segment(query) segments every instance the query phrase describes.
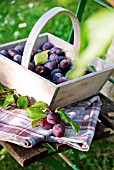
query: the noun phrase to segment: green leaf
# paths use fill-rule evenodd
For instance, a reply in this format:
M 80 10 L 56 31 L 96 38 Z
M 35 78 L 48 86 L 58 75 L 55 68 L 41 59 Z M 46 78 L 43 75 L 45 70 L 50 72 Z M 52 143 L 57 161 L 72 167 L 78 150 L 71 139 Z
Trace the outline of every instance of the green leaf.
M 38 66 L 45 63 L 46 62 L 48 58 L 48 54 L 49 50 L 48 50 L 38 53 L 34 56 L 35 66 Z
M 86 68 L 87 68 L 89 63 L 97 57 L 101 57 L 104 54 L 106 54 L 108 48 L 114 36 L 114 22 L 111 21 L 114 21 L 114 11 L 103 9 L 105 10 L 101 10 L 95 13 L 86 20 L 82 25 L 81 32 L 81 36 L 82 42 L 80 51 L 77 59 L 75 59 L 74 64 L 76 67 L 68 72 L 65 76 L 69 79 L 74 79 L 81 76 L 85 73 Z
M 4 92 L 4 89 L 2 85 L 0 83 L 0 94 Z
M 3 108 L 7 107 L 11 102 L 10 102 L 6 99 L 5 99 L 3 104 Z
M 54 169 L 55 170 L 65 170 L 66 169 L 60 162 L 60 161 L 51 156 L 47 155 L 49 156 L 46 156 L 46 158 L 44 158 L 41 160 L 39 161 L 49 165 L 50 167 L 51 165 Z
M 55 112 L 56 112 L 60 115 L 63 120 L 69 123 L 72 127 L 75 133 L 76 132 L 77 133 L 80 129 L 80 125 L 70 119 L 65 113 L 65 109 L 63 108 L 59 109 L 58 107 Z
M 8 93 L 13 94 L 14 93 L 14 89 L 10 89 L 6 87 L 3 87 L 0 83 L 0 94 L 10 94 Z
M 6 100 L 10 102 L 11 103 L 15 103 L 15 100 L 13 95 L 12 94 L 8 94 L 6 97 Z
M 17 103 L 18 108 L 22 109 L 20 108 L 26 108 L 28 105 L 28 98 L 25 96 L 20 96 L 19 98 L 18 96 Z
M 33 127 L 37 126 L 40 120 L 41 119 L 33 119 L 32 123 L 32 127 Z
M 34 119 L 39 119 L 47 117 L 47 115 L 42 111 L 38 108 L 30 107 L 31 108 L 27 108 L 26 112 L 28 113 L 28 117 Z
M 80 125 L 77 123 L 71 120 L 70 120 L 69 124 L 70 122 L 71 125 L 75 133 L 76 132 L 77 133 L 80 129 Z
M 39 102 L 36 102 L 31 106 L 36 107 L 42 110 L 49 110 L 49 108 L 48 104 L 42 101 L 37 101 Z
M 3 101 L 5 98 L 1 96 L 0 97 L 0 101 Z
M 89 70 L 92 72 L 96 72 L 96 70 L 94 66 L 89 66 Z
M 4 101 L 4 100 L 0 100 L 0 105 L 2 108 Z
M 14 89 L 10 89 L 8 88 L 5 90 L 9 93 L 13 93 L 14 95 Z

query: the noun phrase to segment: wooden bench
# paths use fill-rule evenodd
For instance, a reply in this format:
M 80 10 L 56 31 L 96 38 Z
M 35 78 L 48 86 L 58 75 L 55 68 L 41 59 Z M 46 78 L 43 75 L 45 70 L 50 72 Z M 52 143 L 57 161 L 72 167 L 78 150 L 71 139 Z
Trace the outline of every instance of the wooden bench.
M 29 149 L 7 142 L 0 141 L 0 144 L 16 159 L 18 163 L 22 166 L 30 165 L 30 164 L 35 162 L 36 161 L 40 160 L 51 154 L 53 154 L 48 152 L 48 148 L 47 148 L 43 145 L 46 143 L 42 142 L 37 144 L 32 148 Z M 101 94 L 99 94 L 103 105 L 102 106 L 97 125 L 93 141 L 98 140 L 109 137 L 110 136 L 114 134 L 114 117 L 110 118 L 108 115 L 109 112 L 114 112 L 114 103 L 108 99 L 108 98 Z M 54 143 L 50 143 L 50 145 L 56 150 L 52 152 L 55 153 L 62 152 L 66 150 L 70 149 L 72 148 L 68 146 L 63 144 Z

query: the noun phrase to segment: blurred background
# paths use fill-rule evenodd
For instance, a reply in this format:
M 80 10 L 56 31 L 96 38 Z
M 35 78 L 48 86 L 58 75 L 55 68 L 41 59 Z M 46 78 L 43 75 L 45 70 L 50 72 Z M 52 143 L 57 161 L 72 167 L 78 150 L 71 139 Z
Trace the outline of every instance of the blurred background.
M 45 12 L 54 7 L 59 6 L 66 8 L 75 13 L 79 0 L 23 0 L 25 1 L 19 0 L 0 0 L 0 44 L 2 44 L 20 39 L 27 38 L 32 28 L 36 22 Z M 114 146 L 113 144 L 114 138 L 109 138 L 102 141 L 93 142 L 89 151 L 87 152 L 79 152 L 80 161 L 79 164 L 79 168 L 85 170 L 114 170 Z M 49 32 L 67 41 L 69 36 L 70 32 L 72 26 L 69 17 L 64 14 L 60 14 L 60 15 L 55 17 L 52 21 L 50 21 L 42 31 L 42 33 L 47 32 Z M 10 154 L 6 153 L 4 153 L 4 154 L 0 152 L 0 169 L 5 170 L 40 170 L 53 170 L 53 168 L 52 167 L 42 163 L 38 162 L 28 167 L 23 168 L 12 158 Z M 103 8 L 102 6 L 98 4 L 93 2 L 92 0 L 88 0 L 84 13 L 83 17 L 82 22 L 86 19 L 93 13 L 98 10 Z M 74 158 L 72 150 L 68 151 L 64 152 L 68 157 L 73 162 Z M 67 170 L 67 166 L 57 155 L 56 157 L 65 167 L 66 165 L 66 170 Z
M 32 28 L 36 22 L 45 12 L 54 7 L 59 6 L 66 8 L 70 10 L 75 13 L 78 3 L 79 0 L 23 0 L 25 1 L 17 0 L 1 0 L 0 3 L 0 44 L 28 37 L 29 34 Z M 60 15 L 56 17 L 46 25 L 42 32 L 49 32 L 56 35 L 56 36 L 60 37 L 65 40 L 67 40 L 70 32 L 71 26 L 70 20 L 69 17 L 64 14 L 60 14 Z M 85 9 L 83 20 L 84 20 L 91 14 L 102 7 L 94 2 L 94 6 L 92 0 L 88 0 L 88 4 Z

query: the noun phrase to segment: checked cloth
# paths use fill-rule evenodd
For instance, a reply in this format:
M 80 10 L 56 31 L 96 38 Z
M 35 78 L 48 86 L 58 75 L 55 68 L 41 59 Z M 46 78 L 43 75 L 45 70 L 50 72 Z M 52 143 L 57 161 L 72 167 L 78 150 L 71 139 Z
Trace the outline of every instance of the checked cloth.
M 91 98 L 91 99 L 87 101 L 79 102 L 69 105 L 65 108 L 65 113 L 74 121 L 80 124 L 81 128 L 77 134 L 73 131 L 72 127 L 68 125 L 65 126 L 65 133 L 63 137 L 54 137 L 52 134 L 52 129 L 48 130 L 45 130 L 37 126 L 33 128 L 31 126 L 32 119 L 28 118 L 25 110 L 16 109 L 8 110 L 1 108 L 0 109 L 0 140 L 3 141 L 7 141 L 24 147 L 29 148 L 33 146 L 37 143 L 44 140 L 47 141 L 52 142 L 56 142 L 66 144 L 70 146 L 79 150 L 86 151 L 88 151 L 94 135 L 100 109 L 102 104 L 101 103 L 99 96 L 96 96 Z

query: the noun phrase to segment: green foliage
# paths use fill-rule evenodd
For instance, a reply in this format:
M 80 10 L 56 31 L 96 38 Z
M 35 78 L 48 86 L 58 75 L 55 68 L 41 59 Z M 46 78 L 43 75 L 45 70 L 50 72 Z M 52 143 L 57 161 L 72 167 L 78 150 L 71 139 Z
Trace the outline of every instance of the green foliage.
M 43 111 L 36 107 L 34 108 L 35 107 L 30 107 L 26 109 L 27 113 L 28 113 L 28 117 L 32 118 L 33 119 L 38 119 L 45 118 L 47 116 Z
M 28 112 L 28 117 L 32 118 L 33 119 L 32 122 L 32 127 L 37 126 L 40 120 L 41 119 L 47 117 L 47 115 L 45 113 L 46 110 L 49 110 L 49 108 L 48 104 L 42 101 L 37 101 L 39 102 L 36 102 L 30 107 L 26 109 L 27 114 Z
M 80 125 L 70 119 L 65 113 L 65 109 L 63 108 L 59 109 L 58 107 L 55 112 L 57 112 L 65 122 L 69 123 L 72 127 L 75 133 L 77 133 L 80 129 Z
M 94 66 L 89 66 L 90 71 L 92 72 L 96 72 L 96 70 Z
M 14 103 L 15 102 L 14 95 L 10 94 L 9 93 L 6 97 L 6 100 L 10 102 L 10 103 Z
M 19 109 L 26 108 L 28 105 L 28 98 L 25 96 L 19 96 L 17 100 L 17 105 Z
M 47 50 L 36 54 L 34 57 L 35 65 L 38 66 L 45 63 L 48 59 L 48 54 L 49 50 Z
M 51 156 L 47 156 L 47 157 L 40 161 L 42 162 L 52 166 L 54 169 L 55 170 L 59 170 L 57 169 L 64 170 L 65 170 L 65 167 L 61 164 L 60 163 L 58 160 Z
M 17 95 L 17 92 L 13 89 L 11 89 L 4 87 L 0 84 L 0 106 L 2 106 L 4 108 L 13 103 L 17 104 L 18 108 L 22 109 L 20 108 L 26 108 L 28 105 L 28 98 L 25 96 L 21 96 Z
M 5 98 L 4 96 L 3 98 L 1 93 L 0 97 L 0 103 L 1 101 L 0 106 L 1 104 L 3 108 L 4 108 L 11 104 L 12 103 L 16 103 L 17 107 L 20 109 L 26 108 L 26 112 L 27 112 L 29 118 L 33 119 L 32 123 L 32 127 L 37 126 L 39 122 L 40 119 L 47 117 L 47 115 L 45 113 L 46 110 L 49 110 L 49 108 L 48 104 L 42 101 L 38 101 L 36 102 L 32 105 L 28 107 L 29 103 L 28 98 L 27 96 L 16 96 L 17 100 L 16 98 L 16 101 L 14 97 L 16 92 L 14 90 L 12 95 L 11 93 L 10 95 L 10 91 L 12 91 L 12 89 L 9 89 L 7 88 L 8 93 L 5 94 Z M 79 124 L 76 123 L 71 120 L 65 113 L 65 109 L 63 108 L 59 109 L 59 108 L 55 111 L 58 112 L 62 119 L 70 124 L 73 128 L 76 133 L 78 132 L 80 128 Z M 5 90 L 5 89 L 1 84 L 0 87 L 2 93 Z
M 39 102 L 35 102 L 32 106 L 32 107 L 36 107 L 42 110 L 49 110 L 49 108 L 48 104 L 42 101 L 37 101 Z
M 2 85 L 0 83 L 0 93 L 1 95 L 4 91 L 4 89 Z
M 74 0 L 67 1 L 65 0 L 61 2 L 61 0 L 37 0 L 39 1 L 33 0 L 26 0 L 22 2 L 21 0 L 15 1 L 14 3 L 10 3 L 13 1 L 7 0 L 7 3 L 5 0 L 1 0 L 0 3 L 0 44 L 1 44 L 28 37 L 29 34 L 31 30 L 36 22 L 45 12 L 54 7 L 59 6 L 65 7 L 75 13 L 77 6 L 79 0 L 74 1 Z M 50 32 L 55 35 L 66 40 L 67 40 L 70 32 L 71 27 L 71 23 L 69 18 L 67 15 L 63 14 L 59 14 L 59 15 L 51 20 L 48 25 L 46 25 L 42 32 Z M 84 20 L 92 13 L 102 7 L 94 3 L 90 0 L 88 0 L 88 4 L 84 14 L 83 20 Z M 25 23 L 28 25 L 27 26 L 23 28 L 19 28 L 19 24 L 22 24 L 20 23 Z M 29 8 L 29 4 L 33 3 L 33 7 Z M 18 35 L 16 37 L 15 35 L 16 31 Z
M 81 35 L 82 39 L 82 43 L 80 51 L 78 57 L 74 62 L 75 68 L 72 69 L 68 71 L 67 75 L 66 75 L 68 79 L 73 79 L 81 76 L 84 75 L 85 71 L 88 66 L 89 63 L 98 56 L 99 57 L 103 55 L 107 50 L 114 36 L 114 22 L 111 21 L 114 21 L 114 11 L 110 11 L 105 9 L 106 10 L 102 10 L 94 14 L 90 17 L 82 24 Z
M 7 93 L 13 94 L 14 93 L 14 89 L 10 89 L 6 87 L 3 87 L 0 83 L 0 95 L 5 94 L 9 94 Z
M 8 106 L 9 104 L 14 103 L 15 103 L 14 92 L 14 90 L 12 89 L 7 88 L 3 87 L 0 83 L 0 106 L 2 106 L 4 108 Z
M 32 127 L 38 126 L 38 124 L 40 120 L 41 119 L 33 119 L 32 122 Z
M 8 153 L 6 149 L 4 148 L 3 147 L 0 151 L 0 155 L 6 155 Z
M 6 98 L 3 103 L 1 104 L 3 104 L 3 108 L 7 107 L 10 103 Z

